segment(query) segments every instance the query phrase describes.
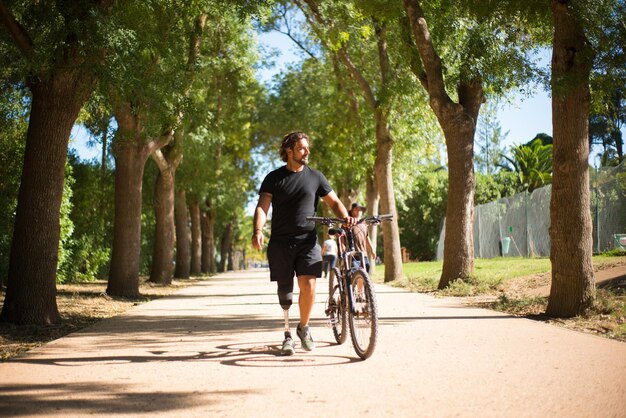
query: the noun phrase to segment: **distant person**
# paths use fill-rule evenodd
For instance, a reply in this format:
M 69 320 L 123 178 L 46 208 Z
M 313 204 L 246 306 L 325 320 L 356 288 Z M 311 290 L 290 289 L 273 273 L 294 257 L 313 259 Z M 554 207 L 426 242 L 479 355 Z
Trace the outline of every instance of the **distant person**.
M 337 246 L 337 242 L 335 241 L 334 236 L 330 235 L 328 239 L 324 241 L 322 248 L 323 266 L 323 275 L 325 278 L 329 276 L 336 264 L 338 250 Z
M 316 278 L 321 277 L 322 271 L 322 262 L 321 249 L 318 245 L 314 222 L 305 220 L 309 215 L 314 217 L 320 197 L 325 201 L 336 216 L 345 219 L 348 226 L 353 226 L 357 221 L 350 216 L 322 173 L 309 167 L 308 162 L 310 151 L 309 137 L 304 132 L 292 132 L 284 136 L 279 151 L 281 159 L 287 164 L 267 174 L 260 187 L 258 203 L 254 213 L 252 244 L 257 250 L 263 249 L 264 239 L 262 231 L 271 204 L 273 211 L 270 239 L 267 250 L 270 272 L 270 280 L 277 282 L 278 299 L 284 313 L 285 325 L 284 339 L 281 351 L 282 355 L 294 355 L 295 345 L 289 329 L 289 309 L 292 304 L 295 272 L 300 292 L 298 301 L 300 316 L 297 332 L 304 350 L 311 351 L 316 347 L 310 331 L 309 321 L 314 303 Z
M 363 252 L 365 258 L 363 266 L 368 273 L 370 272 L 370 259 L 374 264 L 376 261 L 376 255 L 369 237 L 369 231 L 367 223 L 361 223 L 353 226 L 352 231 L 354 242 L 356 252 L 357 251 Z M 349 214 L 358 220 L 366 210 L 367 208 L 355 202 L 351 206 Z

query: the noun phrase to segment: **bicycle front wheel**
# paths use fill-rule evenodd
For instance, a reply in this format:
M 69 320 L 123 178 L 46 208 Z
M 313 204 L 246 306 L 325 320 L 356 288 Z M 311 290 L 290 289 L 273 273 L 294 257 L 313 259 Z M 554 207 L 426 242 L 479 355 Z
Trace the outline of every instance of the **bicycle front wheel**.
M 345 299 L 342 295 L 338 281 L 340 280 L 341 276 L 338 268 L 334 267 L 329 277 L 329 297 L 326 308 L 326 315 L 328 316 L 330 324 L 332 328 L 335 339 L 338 344 L 343 344 L 347 338 L 347 313 Z
M 353 306 L 349 310 L 349 320 L 351 336 L 354 348 L 358 356 L 362 359 L 366 359 L 370 357 L 374 351 L 377 342 L 378 328 L 377 302 L 372 280 L 364 269 L 360 269 L 352 274 L 352 286 L 351 286 Z

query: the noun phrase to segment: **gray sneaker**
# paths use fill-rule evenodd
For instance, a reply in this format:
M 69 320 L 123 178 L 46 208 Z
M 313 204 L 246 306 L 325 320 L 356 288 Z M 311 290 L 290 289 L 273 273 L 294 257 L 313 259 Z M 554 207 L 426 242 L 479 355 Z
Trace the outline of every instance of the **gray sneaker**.
M 286 356 L 290 356 L 294 354 L 295 354 L 295 344 L 289 331 L 286 331 L 284 335 L 285 335 L 285 338 L 282 345 L 281 351 L 281 355 Z
M 301 341 L 302 348 L 307 351 L 311 351 L 315 348 L 315 344 L 312 338 L 310 331 L 309 326 L 302 326 L 298 323 L 297 330 L 297 334 Z

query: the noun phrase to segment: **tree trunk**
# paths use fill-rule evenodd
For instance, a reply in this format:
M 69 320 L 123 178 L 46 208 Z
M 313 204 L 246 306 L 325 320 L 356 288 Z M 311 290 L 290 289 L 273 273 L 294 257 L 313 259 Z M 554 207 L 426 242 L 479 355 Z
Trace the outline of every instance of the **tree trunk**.
M 199 200 L 195 197 L 191 202 L 190 207 L 191 229 L 191 276 L 199 276 L 202 272 L 202 219 Z
M 423 65 L 423 73 L 416 73 L 418 79 L 429 95 L 429 103 L 435 114 L 444 133 L 448 157 L 448 170 L 449 187 L 446 214 L 443 269 L 438 288 L 443 289 L 456 279 L 466 280 L 473 271 L 474 261 L 473 232 L 474 170 L 473 157 L 473 146 L 477 120 L 480 108 L 485 99 L 481 79 L 462 79 L 457 86 L 458 103 L 454 103 L 446 91 L 445 85 L 443 64 L 435 49 L 424 13 L 418 1 L 414 0 L 404 0 L 404 6 L 407 13 L 419 55 Z
M 176 194 L 175 209 L 176 241 L 176 264 L 174 276 L 177 278 L 188 279 L 190 276 L 190 264 L 191 260 L 190 245 L 189 215 L 187 207 L 185 190 L 181 188 L 177 190 Z
M 378 206 L 379 204 L 379 196 L 377 188 L 375 175 L 371 175 L 366 181 L 366 203 L 368 210 L 368 216 L 374 216 L 379 214 Z M 377 250 L 378 227 L 374 225 L 369 225 L 369 235 L 372 247 L 376 253 Z M 370 271 L 372 275 L 375 273 L 375 260 L 370 261 Z
M 202 213 L 202 259 L 201 257 L 202 263 L 201 268 L 203 273 L 215 273 L 216 269 L 214 255 L 215 251 L 214 236 L 214 216 L 211 210 Z
M 227 260 L 230 261 L 232 267 L 232 261 L 230 258 L 230 254 L 232 239 L 233 227 L 233 223 L 229 222 L 224 229 L 222 236 L 220 252 L 220 261 L 218 269 L 218 272 L 225 272 L 227 267 Z
M 383 214 L 394 214 L 392 221 L 382 223 L 384 247 L 383 251 L 385 268 L 384 277 L 384 282 L 389 282 L 403 277 L 403 270 L 398 223 L 393 185 L 392 168 L 392 155 L 393 141 L 390 134 L 388 125 L 379 108 L 376 112 L 376 123 L 377 153 L 375 161 L 375 176 L 377 180 L 377 184 L 380 197 L 380 209 Z
M 174 214 L 174 205 L 175 173 L 173 167 L 169 167 L 159 171 L 155 186 L 154 200 L 155 220 L 155 232 L 151 272 L 149 281 L 160 284 L 168 285 L 172 282 L 174 267 L 173 265 L 176 240 Z
M 108 136 L 108 127 L 109 121 L 107 117 L 106 121 L 101 128 L 102 130 L 102 141 L 101 164 L 101 177 L 104 182 L 106 176 L 107 166 L 107 158 Z
M 92 90 L 92 80 L 82 73 L 70 70 L 54 72 L 47 81 L 35 81 L 29 84 L 32 94 L 32 100 L 22 174 L 17 204 L 9 266 L 6 295 L 2 311 L 2 320 L 18 324 L 54 324 L 60 322 L 56 299 L 56 278 L 60 233 L 60 209 L 64 185 L 64 171 L 67 155 L 69 135 L 80 109 Z
M 444 130 L 448 159 L 448 199 L 446 211 L 446 216 L 444 246 L 444 259 L 442 273 L 438 287 L 440 290 L 448 287 L 451 282 L 457 279 L 466 280 L 474 270 L 473 214 L 474 188 L 473 147 L 475 124 L 470 123 L 462 125 L 451 121 L 445 120 L 440 122 L 442 126 L 447 126 Z
M 173 262 L 177 239 L 176 235 L 175 216 L 175 173 L 182 160 L 182 154 L 180 145 L 183 137 L 182 131 L 177 131 L 174 136 L 173 144 L 153 151 L 151 155 L 159 169 L 155 186 L 154 202 L 155 216 L 155 236 L 150 281 L 161 284 L 169 285 L 172 281 L 174 270 Z
M 141 245 L 141 219 L 143 174 L 146 160 L 149 154 L 147 147 L 138 139 L 134 141 L 122 139 L 114 146 L 115 170 L 115 210 L 114 231 L 111 261 L 107 290 L 107 294 L 114 296 L 135 297 L 139 296 L 139 276 Z
M 552 190 L 550 208 L 551 225 L 549 229 L 551 245 L 552 284 L 546 314 L 555 317 L 570 317 L 583 314 L 595 303 L 595 283 L 592 262 L 592 224 L 590 210 L 588 159 L 589 150 L 588 137 L 588 120 L 590 103 L 589 77 L 593 56 L 593 52 L 584 34 L 584 30 L 573 14 L 571 2 L 553 0 L 554 34 L 552 68 L 553 167 Z

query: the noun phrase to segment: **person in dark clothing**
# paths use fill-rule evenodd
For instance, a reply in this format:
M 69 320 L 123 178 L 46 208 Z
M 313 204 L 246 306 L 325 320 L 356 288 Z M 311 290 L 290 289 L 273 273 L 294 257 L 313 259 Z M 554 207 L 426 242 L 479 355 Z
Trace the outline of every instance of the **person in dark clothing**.
M 316 278 L 321 277 L 322 269 L 321 249 L 318 243 L 314 222 L 306 220 L 309 215 L 314 217 L 320 197 L 325 201 L 336 216 L 345 219 L 349 228 L 356 223 L 356 219 L 350 216 L 322 173 L 309 167 L 310 144 L 308 136 L 304 132 L 296 131 L 285 135 L 280 146 L 280 155 L 285 165 L 267 174 L 259 190 L 259 198 L 254 214 L 252 244 L 255 249 L 259 250 L 263 248 L 264 240 L 262 229 L 266 222 L 271 204 L 273 210 L 272 217 L 270 239 L 267 250 L 271 281 L 277 282 L 278 299 L 284 313 L 285 325 L 284 339 L 282 349 L 283 355 L 291 355 L 295 353 L 295 347 L 289 328 L 289 309 L 292 303 L 294 282 L 294 273 L 297 278 L 300 293 L 298 301 L 300 316 L 297 332 L 303 349 L 310 351 L 315 347 L 309 327 L 309 321 L 315 298 L 315 290 Z

